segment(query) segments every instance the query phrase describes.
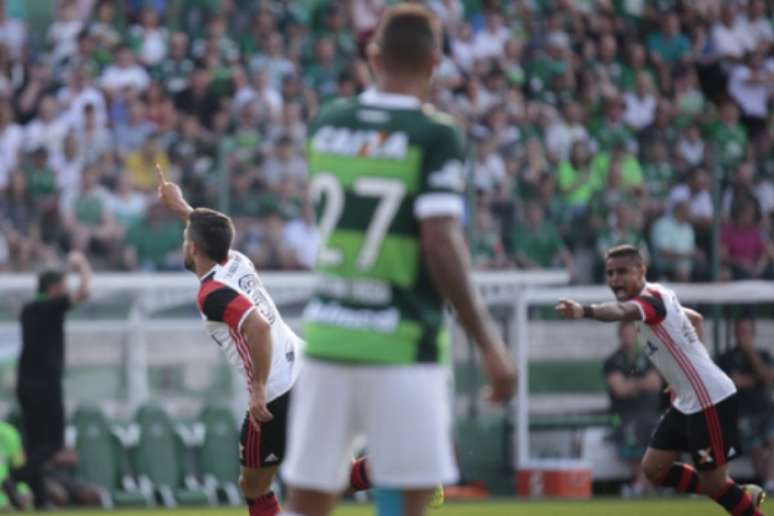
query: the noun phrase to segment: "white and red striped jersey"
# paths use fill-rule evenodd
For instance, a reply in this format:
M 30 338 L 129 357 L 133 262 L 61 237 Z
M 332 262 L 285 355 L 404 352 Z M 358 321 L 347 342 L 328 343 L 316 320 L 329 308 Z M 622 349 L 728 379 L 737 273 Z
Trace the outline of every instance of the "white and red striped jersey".
M 732 381 L 712 360 L 705 346 L 698 337 L 694 328 L 684 311 L 674 292 L 659 284 L 647 283 L 641 293 L 633 300 L 641 310 L 643 322 L 642 326 L 647 340 L 647 352 L 652 362 L 668 383 L 674 394 L 672 404 L 676 409 L 685 414 L 695 413 L 714 405 L 735 393 L 736 389 Z
M 283 320 L 271 298 L 260 280 L 252 262 L 241 253 L 232 250 L 226 263 L 216 265 L 202 277 L 197 302 L 202 316 L 206 321 L 208 332 L 225 353 L 229 363 L 245 378 L 249 391 L 252 383 L 253 369 L 247 342 L 241 331 L 242 325 L 250 313 L 256 310 L 271 324 L 272 350 L 272 360 L 267 385 L 267 401 L 271 401 L 290 390 L 298 377 L 299 365 L 300 339 Z

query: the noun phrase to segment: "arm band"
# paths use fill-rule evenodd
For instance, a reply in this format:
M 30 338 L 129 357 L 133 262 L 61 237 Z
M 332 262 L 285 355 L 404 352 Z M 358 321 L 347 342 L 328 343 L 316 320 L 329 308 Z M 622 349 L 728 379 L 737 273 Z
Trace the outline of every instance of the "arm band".
M 589 319 L 593 319 L 594 317 L 594 311 L 592 305 L 583 305 L 583 317 Z

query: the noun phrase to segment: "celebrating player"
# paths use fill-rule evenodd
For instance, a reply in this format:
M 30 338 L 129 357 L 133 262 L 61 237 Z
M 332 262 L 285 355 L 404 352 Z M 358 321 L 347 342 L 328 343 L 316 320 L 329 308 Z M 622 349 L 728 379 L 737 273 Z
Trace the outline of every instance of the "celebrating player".
M 157 167 L 159 197 L 166 207 L 186 222 L 183 247 L 186 268 L 195 273 L 201 282 L 197 302 L 211 336 L 223 350 L 228 360 L 246 380 L 250 396 L 249 409 L 242 424 L 240 454 L 241 467 L 240 485 L 251 516 L 275 516 L 281 508 L 270 486 L 285 454 L 287 409 L 291 389 L 298 375 L 301 341 L 284 321 L 258 276 L 253 264 L 247 257 L 231 248 L 235 232 L 231 219 L 222 213 L 206 208 L 193 208 L 186 202 L 178 185 L 166 179 L 161 168 Z M 364 458 L 353 463 L 350 475 L 350 488 L 357 490 L 370 488 Z
M 606 255 L 606 271 L 608 284 L 618 302 L 589 305 L 582 305 L 572 300 L 560 300 L 555 309 L 564 317 L 570 319 L 588 318 L 606 322 L 619 321 L 640 321 L 647 337 L 647 352 L 652 362 L 669 384 L 674 397 L 671 408 L 662 416 L 643 459 L 643 470 L 650 481 L 657 485 L 671 487 L 681 492 L 705 493 L 735 516 L 763 516 L 758 508 L 765 498 L 765 492 L 756 485 L 741 486 L 728 477 L 728 461 L 738 457 L 740 447 L 737 429 L 737 394 L 733 382 L 711 359 L 702 341 L 702 315 L 681 306 L 674 292 L 659 284 L 647 283 L 645 279 L 646 268 L 639 250 L 630 244 L 609 249 Z M 682 452 L 691 452 L 696 469 L 677 460 Z
M 451 423 L 447 385 L 447 335 L 444 329 L 443 300 L 452 303 L 463 326 L 477 342 L 492 384 L 491 399 L 505 402 L 513 393 L 515 376 L 501 339 L 470 279 L 467 255 L 458 222 L 463 212 L 464 148 L 451 119 L 422 104 L 440 57 L 440 32 L 437 18 L 419 4 L 402 4 L 386 10 L 368 53 L 377 86 L 352 101 L 340 101 L 322 112 L 310 128 L 309 155 L 312 192 L 320 210 L 321 247 L 315 269 L 325 278 L 305 310 L 306 357 L 291 407 L 287 458 L 281 470 L 290 487 L 288 515 L 327 516 L 346 483 L 346 461 L 359 435 L 366 435 L 373 483 L 378 487 L 376 501 L 382 516 L 422 516 L 434 485 L 457 479 L 449 432 Z

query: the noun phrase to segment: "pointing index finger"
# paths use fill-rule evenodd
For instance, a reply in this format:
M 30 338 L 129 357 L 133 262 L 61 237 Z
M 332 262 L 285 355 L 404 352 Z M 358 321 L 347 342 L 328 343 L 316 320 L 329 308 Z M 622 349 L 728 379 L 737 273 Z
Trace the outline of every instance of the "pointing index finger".
M 157 179 L 158 177 L 159 184 L 163 185 L 167 183 L 167 179 L 166 178 L 163 170 L 160 164 L 156 162 Z

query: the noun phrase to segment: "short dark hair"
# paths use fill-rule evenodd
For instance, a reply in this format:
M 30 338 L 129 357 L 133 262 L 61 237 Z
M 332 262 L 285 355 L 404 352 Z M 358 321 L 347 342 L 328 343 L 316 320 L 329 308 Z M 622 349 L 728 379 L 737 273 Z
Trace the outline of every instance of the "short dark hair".
M 379 47 L 383 65 L 391 72 L 406 74 L 414 74 L 422 70 L 440 49 L 441 45 L 440 25 L 437 16 L 422 5 L 414 4 L 400 4 L 386 10 L 382 17 L 373 41 Z
M 195 208 L 188 218 L 188 234 L 191 239 L 204 253 L 209 258 L 219 263 L 227 261 L 235 233 L 234 224 L 229 217 L 222 213 L 208 208 Z
M 611 248 L 606 252 L 605 259 L 606 261 L 613 258 L 631 258 L 641 265 L 644 261 L 641 252 L 636 246 L 629 244 L 623 244 Z
M 61 270 L 55 269 L 49 269 L 42 272 L 38 275 L 37 291 L 39 294 L 43 294 L 47 293 L 51 286 L 63 281 L 65 275 Z

